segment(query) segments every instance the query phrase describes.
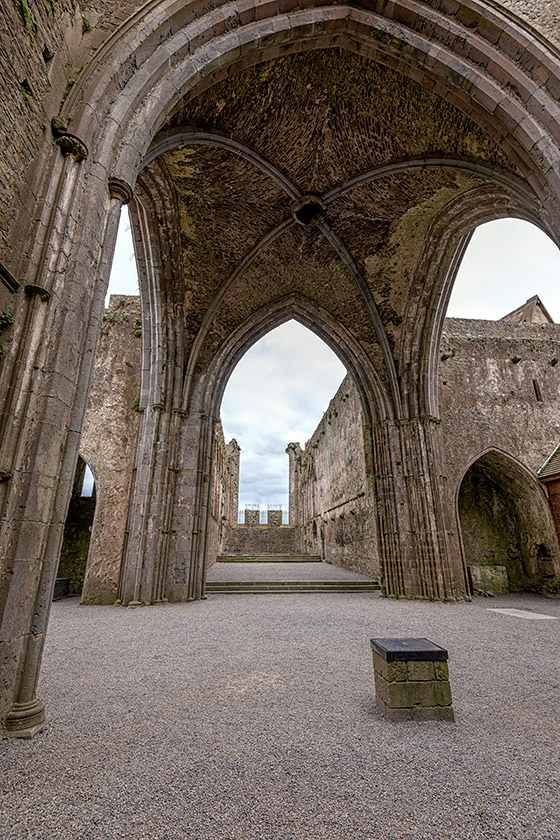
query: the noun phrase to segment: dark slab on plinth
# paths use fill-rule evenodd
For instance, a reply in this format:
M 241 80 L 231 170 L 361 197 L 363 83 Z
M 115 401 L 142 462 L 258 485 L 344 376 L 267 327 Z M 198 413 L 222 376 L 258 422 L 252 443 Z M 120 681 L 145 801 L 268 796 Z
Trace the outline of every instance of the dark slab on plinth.
M 442 661 L 448 659 L 448 651 L 441 647 L 424 638 L 405 638 L 401 639 L 371 639 L 371 648 L 387 661 Z

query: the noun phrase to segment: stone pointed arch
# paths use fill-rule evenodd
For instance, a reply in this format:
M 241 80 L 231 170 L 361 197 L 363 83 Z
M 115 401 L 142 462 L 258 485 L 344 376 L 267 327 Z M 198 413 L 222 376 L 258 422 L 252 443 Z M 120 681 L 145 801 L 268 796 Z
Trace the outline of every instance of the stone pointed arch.
M 458 530 L 462 552 L 467 567 L 472 566 L 472 577 L 475 588 L 491 588 L 493 584 L 499 587 L 503 578 L 503 572 L 498 576 L 492 575 L 492 567 L 505 568 L 509 589 L 513 591 L 550 591 L 557 585 L 560 572 L 560 553 L 556 531 L 546 493 L 535 475 L 518 459 L 500 448 L 488 447 L 470 459 L 463 469 L 455 491 L 455 504 Z
M 447 204 L 431 223 L 425 246 L 417 267 L 417 280 L 407 306 L 406 327 L 403 331 L 404 340 L 400 350 L 399 364 L 402 371 L 406 372 L 404 385 L 406 409 L 412 417 L 417 413 L 439 416 L 438 399 L 438 383 L 439 351 L 444 322 L 455 280 L 463 257 L 476 227 L 492 220 L 513 217 L 523 219 L 538 227 L 560 246 L 560 237 L 543 219 L 540 203 L 531 191 L 523 188 L 516 178 L 508 177 L 491 184 L 485 183 L 473 188 Z
M 391 403 L 390 398 L 366 354 L 351 334 L 335 321 L 329 313 L 313 302 L 297 295 L 289 295 L 279 299 L 272 305 L 258 311 L 229 336 L 206 372 L 186 381 L 184 387 L 190 389 L 190 397 L 185 412 L 187 426 L 190 418 L 198 418 L 196 469 L 198 477 L 194 490 L 192 531 L 193 537 L 190 549 L 191 561 L 184 582 L 187 599 L 203 597 L 204 592 L 207 556 L 208 511 L 210 507 L 211 478 L 210 473 L 213 460 L 214 428 L 219 419 L 219 409 L 228 379 L 238 362 L 257 341 L 277 326 L 291 319 L 296 320 L 316 334 L 336 353 L 354 380 L 362 402 L 365 431 L 366 459 L 371 465 L 375 457 L 372 436 L 372 426 L 384 424 L 391 420 Z M 178 459 L 174 469 L 179 472 L 181 447 L 176 450 Z M 171 597 L 177 597 L 180 589 L 172 589 Z M 180 494 L 180 488 L 175 484 L 174 492 Z
M 369 358 L 351 333 L 333 319 L 329 312 L 308 299 L 294 294 L 278 299 L 274 304 L 254 313 L 253 317 L 230 335 L 211 365 L 205 378 L 205 385 L 201 400 L 202 411 L 212 416 L 217 416 L 227 382 L 234 368 L 249 349 L 266 334 L 279 325 L 291 319 L 296 320 L 320 337 L 339 358 L 356 384 L 362 402 L 363 414 L 367 423 L 380 422 L 390 419 L 393 415 L 390 399 Z
M 1 441 L 2 470 L 11 476 L 3 490 L 3 542 L 9 586 L 2 601 L 25 605 L 22 611 L 4 610 L 4 637 L 16 646 L 6 676 L 1 712 L 12 730 L 31 730 L 45 721 L 45 711 L 35 694 L 61 532 L 61 523 L 78 452 L 79 438 L 121 204 L 129 200 L 151 143 L 167 118 L 185 97 L 193 97 L 241 69 L 286 54 L 336 47 L 377 61 L 452 103 L 490 136 L 532 189 L 543 207 L 538 213 L 542 226 L 557 232 L 560 204 L 558 96 L 560 56 L 543 37 L 492 1 L 474 0 L 434 6 L 415 0 L 396 0 L 371 9 L 284 0 L 280 6 L 261 0 L 220 3 L 209 11 L 178 0 L 152 0 L 136 13 L 102 46 L 73 86 L 59 113 L 71 128 L 58 136 L 38 179 L 36 211 L 27 213 L 17 235 L 31 243 L 22 262 L 22 279 L 33 293 L 21 308 L 28 325 L 9 379 L 10 434 Z M 387 512 L 382 532 L 386 545 L 388 594 L 443 597 L 461 593 L 461 575 L 446 555 L 444 523 L 437 499 L 437 437 L 432 416 L 417 417 L 379 425 L 374 435 L 385 493 L 380 506 Z M 199 460 L 189 467 L 204 471 L 205 449 L 188 437 L 198 425 L 183 429 L 180 406 L 170 421 L 181 444 L 193 446 Z M 413 500 L 402 540 L 395 539 L 400 497 Z M 175 534 L 177 555 L 190 551 L 187 519 Z M 143 580 L 140 566 L 138 582 L 153 594 L 153 581 Z M 26 558 L 26 575 L 13 573 L 22 557 Z M 35 487 L 49 487 L 37 501 Z M 160 533 L 170 534 L 168 521 Z

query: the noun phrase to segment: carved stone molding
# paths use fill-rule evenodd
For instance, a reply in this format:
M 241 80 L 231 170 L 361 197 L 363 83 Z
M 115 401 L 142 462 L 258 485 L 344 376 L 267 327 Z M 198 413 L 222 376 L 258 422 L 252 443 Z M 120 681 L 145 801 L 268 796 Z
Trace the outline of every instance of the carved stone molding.
M 129 184 L 120 178 L 112 177 L 108 181 L 110 197 L 118 199 L 124 204 L 128 204 L 133 198 L 133 191 Z
M 42 302 L 46 302 L 50 299 L 51 293 L 46 289 L 38 285 L 32 284 L 27 284 L 25 287 L 25 294 L 30 297 L 38 296 Z
M 79 162 L 88 156 L 88 150 L 84 142 L 74 135 L 69 133 L 64 133 L 57 136 L 54 142 L 60 147 L 61 151 L 64 155 L 71 155 L 75 158 L 76 162 Z

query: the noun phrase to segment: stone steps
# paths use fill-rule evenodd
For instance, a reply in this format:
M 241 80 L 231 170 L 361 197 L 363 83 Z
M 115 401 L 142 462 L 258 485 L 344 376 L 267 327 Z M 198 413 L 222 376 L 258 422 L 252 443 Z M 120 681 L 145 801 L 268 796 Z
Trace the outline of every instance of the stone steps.
M 226 555 L 218 556 L 217 563 L 297 563 L 322 562 L 320 555 L 294 555 L 286 554 L 282 555 L 270 554 L 260 554 L 258 555 Z
M 342 580 L 332 581 L 295 581 L 206 581 L 206 593 L 220 593 L 224 594 L 247 593 L 257 594 L 270 593 L 280 594 L 298 592 L 370 592 L 379 590 L 381 585 L 376 581 L 346 581 Z

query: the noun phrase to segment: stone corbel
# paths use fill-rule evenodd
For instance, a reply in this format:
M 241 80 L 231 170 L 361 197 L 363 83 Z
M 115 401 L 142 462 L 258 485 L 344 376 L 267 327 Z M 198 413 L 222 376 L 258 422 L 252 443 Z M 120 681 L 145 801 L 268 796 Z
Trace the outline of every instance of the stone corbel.
M 51 293 L 46 289 L 38 285 L 32 284 L 26 284 L 25 287 L 25 294 L 31 298 L 35 296 L 39 297 L 41 301 L 46 302 L 50 299 Z
M 76 136 L 69 133 L 65 133 L 56 138 L 55 142 L 60 148 L 64 156 L 72 155 L 77 163 L 79 162 L 88 156 L 88 150 L 85 144 Z
M 110 197 L 120 200 L 123 205 L 129 204 L 133 197 L 133 191 L 129 184 L 120 178 L 114 177 L 110 177 L 108 182 Z
M 81 139 L 67 131 L 68 124 L 66 120 L 58 117 L 54 117 L 51 121 L 51 129 L 55 144 L 59 146 L 63 155 L 71 155 L 75 158 L 76 162 L 79 162 L 88 156 L 88 150 L 86 145 Z

